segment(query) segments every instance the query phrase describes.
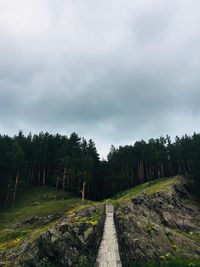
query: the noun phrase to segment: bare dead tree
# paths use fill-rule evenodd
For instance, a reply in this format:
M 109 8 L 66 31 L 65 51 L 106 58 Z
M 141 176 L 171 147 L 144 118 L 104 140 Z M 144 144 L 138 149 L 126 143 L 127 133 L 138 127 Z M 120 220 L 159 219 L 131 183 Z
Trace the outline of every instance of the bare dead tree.
M 85 189 L 86 183 L 84 180 L 83 184 L 81 192 L 80 190 L 82 197 L 82 204 L 84 202 L 85 196 Z

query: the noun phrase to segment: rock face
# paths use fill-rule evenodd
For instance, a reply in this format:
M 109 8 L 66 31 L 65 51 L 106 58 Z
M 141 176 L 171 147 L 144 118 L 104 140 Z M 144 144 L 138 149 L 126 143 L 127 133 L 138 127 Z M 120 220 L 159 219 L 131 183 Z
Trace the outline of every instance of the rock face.
M 29 219 L 28 219 L 16 224 L 13 224 L 12 227 L 14 229 L 18 229 L 25 226 L 31 227 L 31 226 L 35 227 L 38 226 L 42 226 L 47 225 L 47 224 L 56 220 L 64 216 L 64 213 L 55 213 L 44 216 L 35 216 Z
M 33 242 L 24 243 L 17 252 L 15 251 L 9 255 L 5 255 L 7 261 L 12 261 L 12 266 L 28 266 L 33 267 L 54 266 L 58 267 L 67 266 L 81 266 L 90 262 L 95 262 L 97 252 L 101 239 L 104 223 L 104 206 L 99 207 L 91 207 L 64 217 L 51 228 L 41 235 Z
M 187 184 L 183 179 L 178 183 L 174 183 L 165 189 L 158 192 L 153 192 L 146 194 L 140 194 L 138 197 L 126 198 L 124 202 L 117 200 L 115 210 L 115 224 L 117 232 L 119 249 L 122 266 L 135 266 L 134 263 L 144 266 L 145 261 L 160 260 L 164 261 L 178 256 L 189 258 L 196 258 L 200 260 L 200 205 L 192 201 L 188 189 Z M 0 252 L 0 266 L 25 267 L 45 267 L 92 266 L 96 259 L 98 249 L 102 238 L 105 218 L 104 211 L 104 205 L 100 206 L 94 206 L 66 214 L 54 214 L 42 217 L 38 216 L 22 222 L 22 225 L 13 225 L 13 227 L 19 228 L 25 225 L 29 226 L 42 225 L 44 227 L 32 241 L 30 238 L 25 239 L 17 248 L 6 251 Z M 108 228 L 113 225 L 113 216 L 111 220 Z M 108 239 L 112 241 L 112 233 Z M 103 253 L 110 252 L 106 248 Z
M 189 198 L 189 194 L 184 183 L 171 186 L 166 192 L 160 192 L 152 194 L 144 194 L 132 199 L 128 202 L 118 207 L 115 218 L 119 240 L 120 249 L 123 266 L 131 266 L 131 263 L 136 262 L 143 262 L 151 260 L 164 260 L 174 256 L 195 257 L 200 258 L 200 208 L 197 203 L 193 203 Z

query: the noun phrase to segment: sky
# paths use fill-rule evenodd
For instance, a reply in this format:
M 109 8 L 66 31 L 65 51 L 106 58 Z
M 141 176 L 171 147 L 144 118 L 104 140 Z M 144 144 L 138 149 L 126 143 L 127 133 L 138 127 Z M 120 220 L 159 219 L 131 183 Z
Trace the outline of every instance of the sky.
M 69 135 L 73 132 L 77 132 L 81 136 L 93 139 L 101 156 L 105 158 L 112 144 L 116 146 L 127 144 L 133 144 L 137 140 L 154 138 L 167 135 L 173 136 L 199 132 L 200 120 L 200 4 L 200 0 L 67 0 L 0 0 L 0 134 L 14 135 L 21 129 L 25 134 L 45 131 Z

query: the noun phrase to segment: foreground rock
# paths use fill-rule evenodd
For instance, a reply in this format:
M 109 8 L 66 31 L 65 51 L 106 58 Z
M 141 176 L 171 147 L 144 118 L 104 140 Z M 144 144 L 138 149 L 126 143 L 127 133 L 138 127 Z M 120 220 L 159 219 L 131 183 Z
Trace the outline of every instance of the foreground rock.
M 180 182 L 172 186 L 164 191 L 152 194 L 143 194 L 135 198 L 133 198 L 119 207 L 115 217 L 119 239 L 121 258 L 123 262 L 123 266 L 131 266 L 131 263 L 135 262 L 142 262 L 154 260 L 164 261 L 173 257 L 200 258 L 200 208 L 198 204 L 190 201 L 186 183 L 182 179 Z
M 36 240 L 24 242 L 17 250 L 12 250 L 2 255 L 4 261 L 11 264 L 5 266 L 30 266 L 34 267 L 51 266 L 65 267 L 70 266 L 80 266 L 89 262 L 95 262 L 97 252 L 100 242 L 102 234 L 104 222 L 104 207 L 90 207 L 64 217 L 48 230 L 40 235 Z

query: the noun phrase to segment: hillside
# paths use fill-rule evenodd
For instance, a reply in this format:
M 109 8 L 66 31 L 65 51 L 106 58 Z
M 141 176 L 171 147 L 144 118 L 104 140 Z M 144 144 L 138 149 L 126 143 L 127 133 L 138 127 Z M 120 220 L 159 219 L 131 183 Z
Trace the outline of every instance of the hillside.
M 20 196 L 13 209 L 1 211 L 0 246 L 0 261 L 2 266 L 42 266 L 93 266 L 102 235 L 104 219 L 104 204 L 112 202 L 115 207 L 115 221 L 118 235 L 121 258 L 124 266 L 154 266 L 177 266 L 200 266 L 200 207 L 189 194 L 189 187 L 186 179 L 178 176 L 176 177 L 149 182 L 118 194 L 114 198 L 99 202 L 85 201 L 83 205 L 81 200 L 71 194 L 57 191 L 49 187 L 29 187 L 24 195 Z
M 90 201 L 85 200 L 83 204 L 81 199 L 69 193 L 58 190 L 49 186 L 36 187 L 32 186 L 29 186 L 21 192 L 20 192 L 14 207 L 9 209 L 2 209 L 0 212 L 0 262 L 2 266 L 13 266 L 13 260 L 22 254 L 24 246 L 28 247 L 41 237 L 42 234 L 47 232 L 56 222 L 63 218 L 68 218 L 73 214 L 79 211 L 94 204 Z
M 153 262 L 151 266 L 157 266 L 155 262 L 161 262 L 163 266 L 182 266 L 200 266 L 200 207 L 191 197 L 189 193 L 189 186 L 184 178 L 178 176 L 170 179 L 162 179 L 159 181 L 141 185 L 127 192 L 122 196 L 115 200 L 117 204 L 116 215 L 116 221 L 121 250 L 121 256 L 124 266 L 144 266 L 144 262 Z

